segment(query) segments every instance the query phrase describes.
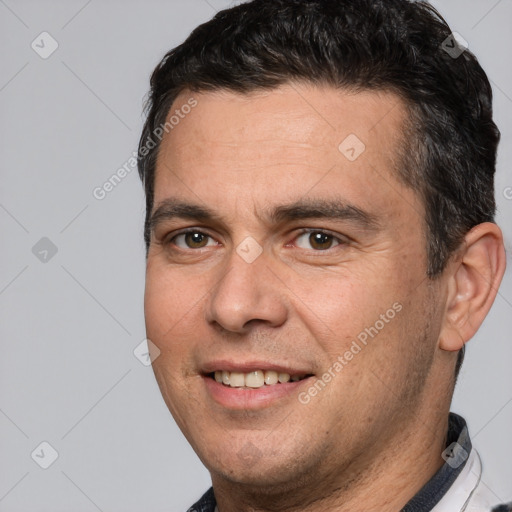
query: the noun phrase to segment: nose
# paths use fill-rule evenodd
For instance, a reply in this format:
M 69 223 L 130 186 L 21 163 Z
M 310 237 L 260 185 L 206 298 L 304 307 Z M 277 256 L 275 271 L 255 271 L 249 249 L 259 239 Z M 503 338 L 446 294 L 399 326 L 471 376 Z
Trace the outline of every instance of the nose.
M 222 269 L 222 273 L 212 290 L 209 296 L 207 308 L 207 318 L 210 323 L 216 323 L 230 332 L 244 334 L 255 324 L 262 324 L 268 327 L 278 327 L 286 321 L 288 311 L 285 285 L 271 269 L 271 264 L 263 253 L 253 261 L 247 260 L 234 250 L 227 265 Z

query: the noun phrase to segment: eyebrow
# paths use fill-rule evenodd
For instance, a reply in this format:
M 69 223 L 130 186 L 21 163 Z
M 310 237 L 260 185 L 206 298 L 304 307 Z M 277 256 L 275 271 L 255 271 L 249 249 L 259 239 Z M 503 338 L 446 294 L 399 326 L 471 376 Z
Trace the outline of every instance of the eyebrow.
M 346 220 L 354 223 L 365 229 L 374 231 L 379 229 L 380 223 L 377 216 L 354 205 L 338 199 L 303 199 L 292 203 L 272 208 L 263 212 L 263 217 L 267 218 L 272 224 L 279 224 L 298 220 L 315 219 Z M 177 218 L 204 222 L 208 221 L 222 223 L 222 217 L 209 208 L 197 204 L 185 202 L 174 198 L 168 198 L 160 202 L 152 214 L 149 221 L 149 230 L 153 231 L 160 223 Z
M 171 198 L 167 198 L 159 203 L 158 207 L 154 211 L 149 219 L 148 226 L 151 233 L 157 226 L 163 222 L 177 218 L 202 221 L 221 221 L 220 217 L 214 213 L 211 209 L 195 204 L 185 202 Z
M 375 230 L 379 228 L 380 224 L 378 217 L 374 214 L 364 210 L 354 205 L 338 199 L 308 199 L 299 201 L 286 205 L 280 206 L 272 210 L 269 215 L 270 220 L 275 223 L 279 223 L 296 220 L 312 219 L 317 218 L 335 220 L 346 220 L 351 221 L 366 229 Z

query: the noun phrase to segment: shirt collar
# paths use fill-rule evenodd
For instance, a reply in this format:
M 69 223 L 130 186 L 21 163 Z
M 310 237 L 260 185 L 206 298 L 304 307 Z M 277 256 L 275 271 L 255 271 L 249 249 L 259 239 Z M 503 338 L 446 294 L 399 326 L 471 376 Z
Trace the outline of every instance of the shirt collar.
M 468 457 L 472 450 L 472 446 L 465 420 L 460 416 L 454 413 L 450 413 L 446 447 L 442 454 L 445 461 L 443 465 L 435 474 L 407 504 L 402 508 L 401 512 L 422 512 L 432 510 L 441 499 L 445 496 L 465 467 Z

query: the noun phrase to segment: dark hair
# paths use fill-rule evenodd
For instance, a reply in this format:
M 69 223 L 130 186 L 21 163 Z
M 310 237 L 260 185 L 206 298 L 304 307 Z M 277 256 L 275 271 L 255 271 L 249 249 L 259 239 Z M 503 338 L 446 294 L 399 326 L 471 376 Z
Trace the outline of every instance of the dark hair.
M 153 207 L 155 166 L 160 139 L 154 142 L 155 131 L 162 127 L 176 97 L 185 90 L 196 92 L 223 89 L 243 93 L 264 89 L 271 89 L 288 82 L 299 81 L 353 90 L 386 90 L 396 93 L 404 102 L 409 114 L 403 134 L 401 166 L 397 170 L 398 177 L 420 195 L 425 206 L 426 249 L 428 260 L 427 274 L 431 279 L 441 274 L 450 256 L 460 245 L 464 236 L 473 226 L 486 221 L 494 222 L 494 177 L 497 146 L 500 134 L 492 119 L 492 91 L 485 73 L 472 53 L 458 44 L 447 24 L 436 10 L 427 3 L 404 0 L 254 0 L 220 12 L 211 20 L 195 29 L 185 42 L 166 54 L 151 76 L 151 88 L 146 108 L 147 116 L 140 141 L 138 164 L 146 195 L 145 243 L 149 248 L 150 236 L 148 220 Z M 460 351 L 457 369 L 461 363 L 464 351 Z M 154 147 L 148 150 L 150 140 Z

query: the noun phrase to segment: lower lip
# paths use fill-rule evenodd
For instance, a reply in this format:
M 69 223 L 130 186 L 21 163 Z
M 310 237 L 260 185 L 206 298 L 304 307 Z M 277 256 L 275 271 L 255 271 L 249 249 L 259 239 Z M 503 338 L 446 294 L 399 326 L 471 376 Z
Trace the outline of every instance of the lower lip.
M 265 385 L 259 388 L 233 388 L 220 383 L 209 377 L 204 376 L 203 378 L 208 392 L 215 401 L 224 407 L 232 409 L 257 409 L 264 408 L 282 399 L 297 395 L 298 388 L 308 384 L 310 377 L 299 381 L 275 384 L 276 385 Z

